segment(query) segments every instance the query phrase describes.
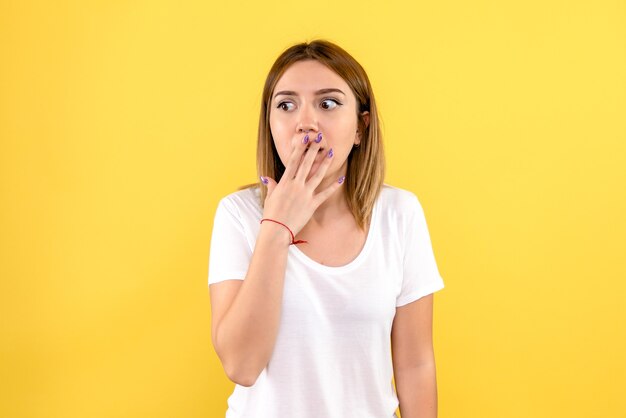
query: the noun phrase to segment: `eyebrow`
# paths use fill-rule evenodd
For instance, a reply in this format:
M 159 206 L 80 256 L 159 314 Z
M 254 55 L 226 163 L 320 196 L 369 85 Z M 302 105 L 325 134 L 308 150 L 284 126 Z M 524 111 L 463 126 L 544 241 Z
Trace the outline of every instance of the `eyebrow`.
M 333 92 L 337 92 L 343 94 L 345 97 L 345 93 L 339 89 L 335 88 L 324 88 L 326 89 L 321 89 L 315 92 L 315 95 L 320 95 L 329 93 Z M 274 98 L 275 98 L 280 95 L 295 96 L 298 94 L 294 91 L 281 91 L 276 93 L 275 92 Z

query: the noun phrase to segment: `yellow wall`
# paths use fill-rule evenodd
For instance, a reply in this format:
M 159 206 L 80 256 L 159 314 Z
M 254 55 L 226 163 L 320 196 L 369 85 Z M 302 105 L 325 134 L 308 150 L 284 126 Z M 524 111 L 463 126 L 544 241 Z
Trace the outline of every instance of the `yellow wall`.
M 277 2 L 224 2 L 136 1 L 46 2 L 0 1 L 0 416 L 10 418 L 221 417 L 232 389 L 211 346 L 207 269 L 212 220 L 218 200 L 241 184 L 256 181 L 254 146 L 262 82 L 274 58 L 292 43 L 322 37 L 338 43 L 360 60 L 370 76 L 383 117 L 388 167 L 387 182 L 417 193 L 426 211 L 436 256 L 447 287 L 435 297 L 435 332 L 440 418 L 622 417 L 626 408 L 625 264 L 626 208 L 626 8 L 623 1 L 434 1 L 425 3 L 357 1 Z

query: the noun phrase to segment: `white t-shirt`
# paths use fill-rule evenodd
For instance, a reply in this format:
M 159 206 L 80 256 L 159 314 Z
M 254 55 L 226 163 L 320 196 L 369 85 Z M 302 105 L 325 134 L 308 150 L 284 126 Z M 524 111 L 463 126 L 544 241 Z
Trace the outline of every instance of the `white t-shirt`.
M 289 246 L 284 285 L 280 324 L 274 351 L 267 366 L 251 387 L 237 385 L 228 400 L 227 418 L 347 418 L 393 418 L 399 403 L 392 381 L 391 330 L 396 308 L 409 303 L 443 288 L 444 284 L 437 267 L 423 210 L 414 193 L 385 184 L 373 208 L 372 220 L 366 241 L 360 253 L 352 262 L 337 268 L 320 264 L 305 255 L 296 245 Z M 234 192 L 220 200 L 215 214 L 209 261 L 209 284 L 231 279 L 244 281 L 260 227 L 263 212 L 259 202 L 259 187 Z

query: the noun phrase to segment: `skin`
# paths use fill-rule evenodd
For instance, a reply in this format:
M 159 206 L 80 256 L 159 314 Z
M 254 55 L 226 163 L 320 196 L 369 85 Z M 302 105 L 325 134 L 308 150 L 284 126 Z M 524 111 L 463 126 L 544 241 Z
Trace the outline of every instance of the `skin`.
M 403 418 L 436 418 L 438 413 L 437 404 L 438 397 L 437 393 L 436 372 L 432 334 L 433 310 L 433 294 L 429 294 L 413 302 L 397 308 L 392 328 L 391 340 L 392 344 L 392 356 L 395 382 L 400 405 L 400 412 Z
M 332 147 L 333 153 L 332 162 L 316 191 L 324 190 L 347 173 L 347 158 L 353 146 L 360 143 L 361 139 L 357 124 L 357 100 L 347 83 L 336 73 L 316 60 L 307 60 L 294 63 L 285 71 L 275 87 L 271 102 L 270 119 L 270 128 L 277 151 L 282 162 L 286 166 L 290 156 L 301 140 L 304 133 L 308 132 L 311 141 L 317 138 L 318 133 L 322 132 L 321 151 L 317 156 L 308 175 L 307 180 L 313 176 Z M 343 193 L 335 193 L 318 207 L 312 218 L 314 224 L 322 225 L 326 219 L 336 219 L 345 215 L 348 209 Z M 320 89 L 338 88 L 344 93 L 334 92 L 316 94 Z M 363 115 L 369 124 L 369 112 L 365 111 Z M 283 95 L 278 93 L 288 91 L 296 94 Z

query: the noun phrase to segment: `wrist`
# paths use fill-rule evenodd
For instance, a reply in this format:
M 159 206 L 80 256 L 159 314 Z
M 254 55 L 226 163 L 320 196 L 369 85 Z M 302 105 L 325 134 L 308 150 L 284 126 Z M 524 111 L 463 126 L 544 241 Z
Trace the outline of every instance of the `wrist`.
M 259 235 L 263 235 L 264 238 L 277 243 L 282 246 L 289 247 L 292 241 L 292 236 L 288 229 L 281 225 L 273 222 L 262 222 Z
M 264 221 L 269 221 L 278 224 L 282 226 L 289 231 L 289 233 L 291 236 L 291 240 L 290 245 L 292 244 L 307 243 L 307 241 L 305 240 L 295 240 L 295 236 L 289 227 L 285 224 L 279 221 L 269 218 L 264 218 L 260 221 L 261 225 Z

